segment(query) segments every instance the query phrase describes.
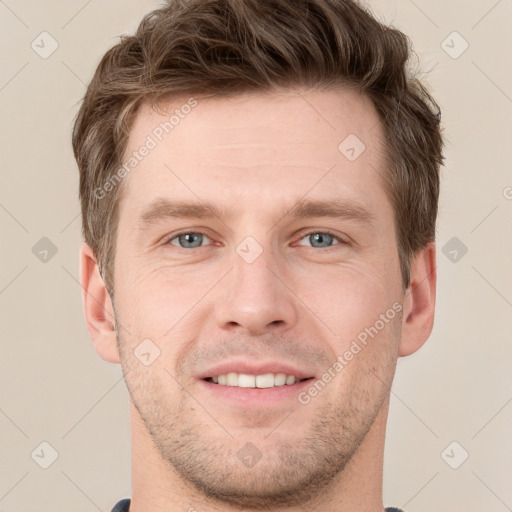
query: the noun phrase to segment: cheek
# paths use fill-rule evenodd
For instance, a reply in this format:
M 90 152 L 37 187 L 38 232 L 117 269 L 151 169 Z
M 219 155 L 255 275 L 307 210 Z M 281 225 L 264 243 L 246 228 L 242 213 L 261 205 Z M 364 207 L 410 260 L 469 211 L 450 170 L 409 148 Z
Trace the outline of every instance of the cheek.
M 218 270 L 195 267 L 193 271 L 185 269 L 178 269 L 163 263 L 153 261 L 141 262 L 125 269 L 123 285 L 119 289 L 120 310 L 126 322 L 128 330 L 140 337 L 159 340 L 171 335 L 185 324 L 184 320 L 189 312 L 194 309 L 217 280 L 219 275 Z
M 337 396 L 343 396 L 352 401 L 355 408 L 373 408 L 375 404 L 380 404 L 391 382 L 398 354 L 401 320 L 401 303 L 386 285 L 385 280 L 365 279 L 355 275 L 353 281 L 347 278 L 340 287 L 332 288 L 318 299 L 323 301 L 323 311 L 330 311 L 330 315 L 325 314 L 325 323 L 335 331 L 336 335 L 329 335 L 327 341 L 333 364 L 326 371 L 336 376 L 332 392 Z
M 334 337 L 333 342 L 336 348 L 340 350 L 361 332 L 379 320 L 381 314 L 385 314 L 390 309 L 400 296 L 396 277 L 387 270 L 368 265 L 352 265 L 333 268 L 310 268 L 308 279 L 297 285 L 297 294 L 314 313 L 319 321 L 329 328 Z

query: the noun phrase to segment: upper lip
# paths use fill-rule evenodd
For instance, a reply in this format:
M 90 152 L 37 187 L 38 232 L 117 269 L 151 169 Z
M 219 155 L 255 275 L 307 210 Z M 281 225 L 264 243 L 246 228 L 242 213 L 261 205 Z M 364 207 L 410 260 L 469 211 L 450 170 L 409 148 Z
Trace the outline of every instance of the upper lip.
M 293 375 L 299 379 L 303 379 L 313 377 L 313 373 L 297 368 L 290 364 L 276 361 L 252 361 L 246 360 L 239 360 L 225 361 L 217 365 L 215 365 L 199 373 L 197 379 L 204 379 L 221 375 L 227 374 L 231 372 L 253 375 L 261 375 L 271 373 L 275 374 L 282 373 L 289 375 Z

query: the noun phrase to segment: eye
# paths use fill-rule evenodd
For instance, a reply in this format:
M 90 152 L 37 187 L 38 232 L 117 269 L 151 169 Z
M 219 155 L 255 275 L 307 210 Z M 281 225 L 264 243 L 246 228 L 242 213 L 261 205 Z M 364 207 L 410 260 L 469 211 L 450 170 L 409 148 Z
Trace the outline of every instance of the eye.
M 200 232 L 186 232 L 174 236 L 173 238 L 169 239 L 167 243 L 187 249 L 191 249 L 199 247 L 203 245 L 202 242 L 206 240 L 210 240 L 208 236 L 204 233 Z
M 305 239 L 310 243 L 310 246 L 317 248 L 328 248 L 333 245 L 337 245 L 346 243 L 344 240 L 330 232 L 318 231 L 313 231 L 308 233 L 300 239 L 301 241 Z M 338 241 L 340 244 L 333 244 L 334 241 Z M 298 245 L 306 245 L 300 243 Z

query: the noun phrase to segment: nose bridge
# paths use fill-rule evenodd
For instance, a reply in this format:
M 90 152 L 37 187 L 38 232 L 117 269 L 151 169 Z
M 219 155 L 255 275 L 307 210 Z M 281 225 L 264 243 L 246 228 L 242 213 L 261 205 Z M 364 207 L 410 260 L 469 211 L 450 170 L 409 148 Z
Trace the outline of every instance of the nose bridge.
M 237 256 L 234 260 L 234 282 L 236 293 L 240 296 L 246 296 L 247 298 L 254 294 L 256 298 L 262 293 L 273 296 L 278 283 L 276 284 L 278 271 L 274 270 L 278 267 L 274 251 L 271 250 L 270 243 L 266 244 L 265 249 L 252 237 L 248 237 L 240 243 L 236 249 Z
M 271 247 L 271 242 L 263 246 L 253 237 L 246 237 L 236 248 L 236 253 L 233 258 L 233 270 L 224 285 L 224 300 L 219 302 L 217 308 L 217 319 L 220 327 L 226 329 L 244 329 L 253 334 L 262 334 L 270 329 L 289 327 L 295 323 L 297 317 L 296 306 L 293 301 L 293 296 L 282 282 L 279 270 L 283 264 Z

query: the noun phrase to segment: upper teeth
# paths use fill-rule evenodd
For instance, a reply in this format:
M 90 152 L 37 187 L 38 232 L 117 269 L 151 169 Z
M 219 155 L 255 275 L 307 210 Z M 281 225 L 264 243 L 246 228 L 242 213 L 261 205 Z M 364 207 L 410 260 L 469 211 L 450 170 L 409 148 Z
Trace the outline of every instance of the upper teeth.
M 221 385 L 256 388 L 268 388 L 276 386 L 291 385 L 301 380 L 293 375 L 287 375 L 284 373 L 279 373 L 275 374 L 271 373 L 260 375 L 252 375 L 233 372 L 212 377 L 212 381 Z

